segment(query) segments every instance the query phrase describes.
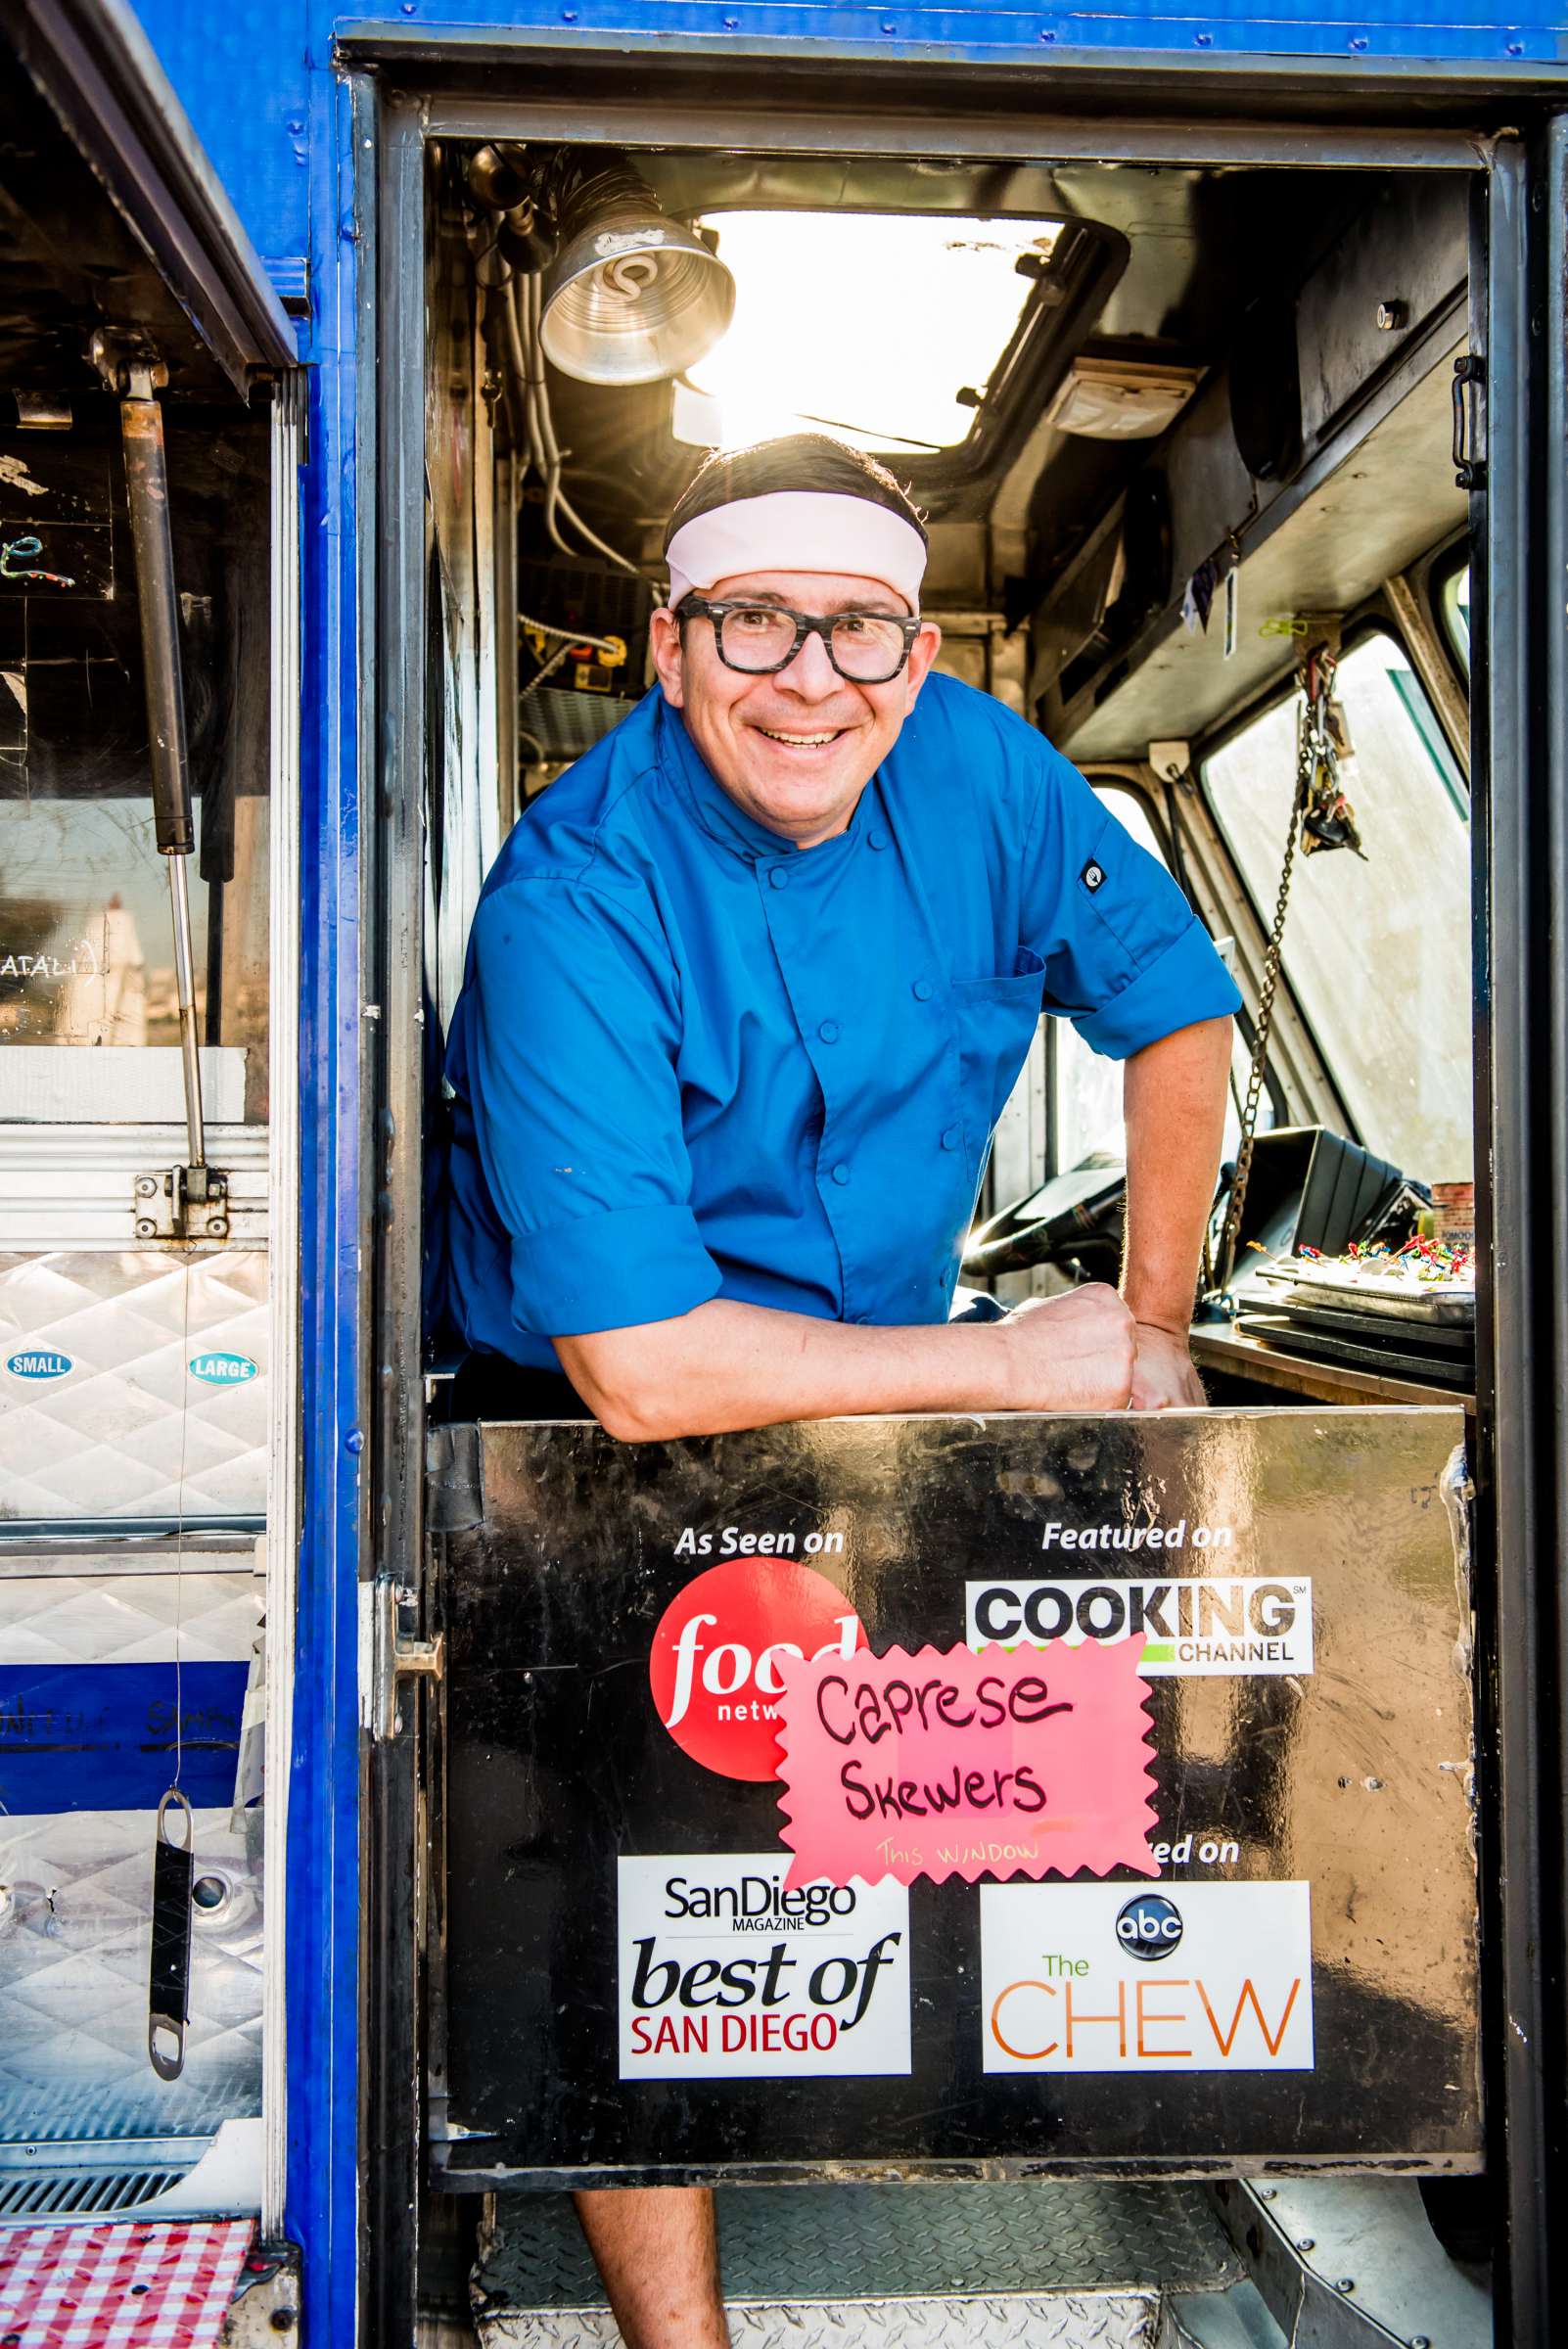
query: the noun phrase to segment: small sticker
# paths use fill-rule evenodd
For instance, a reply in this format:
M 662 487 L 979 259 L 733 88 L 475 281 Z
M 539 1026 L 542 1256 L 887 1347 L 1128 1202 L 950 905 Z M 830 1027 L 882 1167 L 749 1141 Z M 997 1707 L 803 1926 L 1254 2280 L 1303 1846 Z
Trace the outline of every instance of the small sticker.
M 228 1352 L 212 1352 L 199 1355 L 191 1359 L 189 1366 L 191 1374 L 207 1383 L 216 1386 L 247 1384 L 258 1375 L 257 1364 L 248 1357 Z
M 6 1361 L 6 1370 L 16 1377 L 32 1380 L 47 1380 L 67 1376 L 74 1366 L 71 1358 L 52 1350 L 16 1352 Z
M 1096 861 L 1092 859 L 1084 868 L 1080 876 L 1083 884 L 1091 894 L 1095 892 L 1102 886 L 1106 877 L 1103 867 Z

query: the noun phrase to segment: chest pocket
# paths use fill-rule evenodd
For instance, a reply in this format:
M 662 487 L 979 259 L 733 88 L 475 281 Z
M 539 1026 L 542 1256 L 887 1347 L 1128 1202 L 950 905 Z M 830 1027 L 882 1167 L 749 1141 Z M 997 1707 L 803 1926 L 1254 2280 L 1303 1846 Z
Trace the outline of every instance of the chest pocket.
M 951 982 L 950 994 L 959 1045 L 961 1082 L 966 1134 L 972 1147 L 983 1146 L 1002 1110 L 1026 1058 L 1042 1007 L 1045 963 L 1031 949 L 1018 949 L 1016 970 L 1011 976 Z

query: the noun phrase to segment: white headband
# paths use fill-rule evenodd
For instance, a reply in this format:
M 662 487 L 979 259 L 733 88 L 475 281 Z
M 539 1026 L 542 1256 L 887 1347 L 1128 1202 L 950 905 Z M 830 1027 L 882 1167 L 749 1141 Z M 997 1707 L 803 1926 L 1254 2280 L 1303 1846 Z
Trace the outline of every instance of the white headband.
M 856 494 L 786 491 L 734 501 L 695 517 L 676 531 L 666 553 L 670 576 L 669 604 L 674 609 L 689 590 L 706 590 L 721 579 L 748 573 L 798 572 L 868 577 L 888 586 L 916 614 L 927 550 L 919 530 L 889 508 Z

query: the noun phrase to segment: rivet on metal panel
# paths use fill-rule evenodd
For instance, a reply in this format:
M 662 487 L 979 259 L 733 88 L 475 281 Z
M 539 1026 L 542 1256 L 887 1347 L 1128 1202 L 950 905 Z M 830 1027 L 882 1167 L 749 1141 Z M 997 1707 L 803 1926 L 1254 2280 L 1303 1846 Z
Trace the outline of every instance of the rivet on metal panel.
M 1351 2294 L 1355 2288 L 1355 2280 L 1350 2278 L 1341 2278 L 1336 2280 L 1336 2289 L 1343 2294 Z
M 1047 44 L 1054 43 L 1057 37 L 1055 30 L 1050 28 L 1041 28 L 1038 37 L 1041 42 Z
M 1411 2337 L 1407 2349 L 1432 2349 L 1431 2337 L 1424 2334 L 1418 2334 Z
M 345 1437 L 345 1449 L 352 1454 L 359 1454 L 364 1451 L 365 1439 L 362 1429 L 355 1427 L 348 1430 Z
M 1348 46 L 1354 52 L 1364 52 L 1368 45 L 1367 35 L 1359 34 L 1350 36 Z
M 1306 2236 L 1298 2239 L 1297 2248 L 1305 2253 L 1311 2253 L 1315 2247 L 1315 2239 L 1310 2236 Z
M 1517 59 L 1523 55 L 1524 44 L 1517 40 L 1509 40 L 1506 44 L 1506 54 Z
M 1213 33 L 1206 31 L 1199 31 L 1194 33 L 1194 45 L 1201 47 L 1207 47 L 1212 45 L 1213 39 Z

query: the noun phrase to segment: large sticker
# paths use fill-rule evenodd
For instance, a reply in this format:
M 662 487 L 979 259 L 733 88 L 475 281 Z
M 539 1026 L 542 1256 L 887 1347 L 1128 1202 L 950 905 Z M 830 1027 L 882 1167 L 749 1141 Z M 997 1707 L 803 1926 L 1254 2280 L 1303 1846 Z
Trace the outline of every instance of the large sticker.
M 983 2067 L 987 2072 L 1224 2071 L 1311 2070 L 1314 2066 L 1309 1884 L 1303 1882 L 1181 1883 L 1146 1889 L 1123 1884 L 985 1887 L 981 1890 Z
M 898 1884 L 786 1885 L 787 1857 L 777 1853 L 623 1857 L 618 1862 L 620 2068 L 623 2080 L 908 2074 L 911 2065 L 907 1893 Z
M 1045 1647 L 1130 1643 L 1141 1650 L 1141 1670 L 1149 1678 L 1305 1675 L 1314 1671 L 1311 1579 L 1227 1576 L 1201 1573 L 1177 1579 L 974 1581 L 966 1583 L 966 1637 L 977 1650 L 992 1642 Z
M 660 1720 L 683 1751 L 700 1766 L 718 1774 L 761 1783 L 775 1776 L 782 1683 L 778 1674 L 783 1660 L 831 1655 L 846 1660 L 865 1645 L 865 1635 L 853 1605 L 825 1575 L 778 1553 L 774 1544 L 794 1540 L 787 1536 L 765 1538 L 770 1554 L 741 1557 L 700 1573 L 671 1599 L 655 1633 L 649 1658 L 650 1688 Z
M 1064 1647 L 1047 1662 L 1029 1651 L 923 1650 L 779 1660 L 783 1695 L 779 1722 L 782 1839 L 797 1854 L 789 1882 L 865 1880 L 1060 1874 L 1126 1866 L 1153 1875 L 1150 1727 L 1135 1647 Z

